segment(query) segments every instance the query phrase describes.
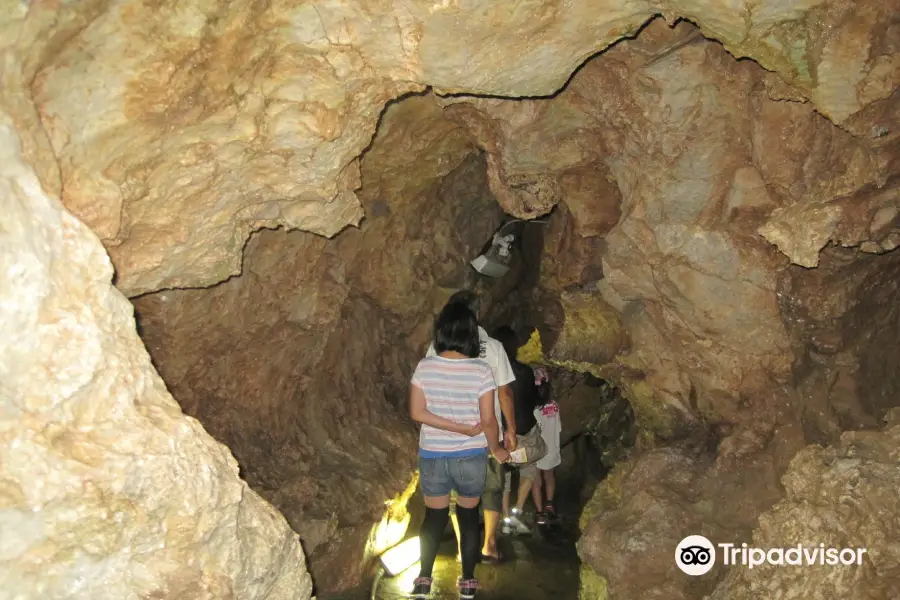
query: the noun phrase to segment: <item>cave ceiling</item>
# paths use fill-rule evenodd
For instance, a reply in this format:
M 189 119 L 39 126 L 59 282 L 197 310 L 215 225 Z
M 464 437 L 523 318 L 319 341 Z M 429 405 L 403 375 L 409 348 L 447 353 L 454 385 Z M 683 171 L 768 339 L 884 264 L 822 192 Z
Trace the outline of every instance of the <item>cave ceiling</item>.
M 661 2 L 372 2 L 209 2 L 155 2 L 7 3 L 12 18 L 1 31 L 10 49 L 3 94 L 23 137 L 23 148 L 48 190 L 59 192 L 65 205 L 100 237 L 116 266 L 118 288 L 131 297 L 159 289 L 210 286 L 241 271 L 241 252 L 253 230 L 280 226 L 330 236 L 359 223 L 365 213 L 359 196 L 361 151 L 371 142 L 384 104 L 404 94 L 431 89 L 440 95 L 473 94 L 516 98 L 554 95 L 585 59 L 637 31 L 656 14 L 671 24 L 688 19 L 735 57 L 750 57 L 780 77 L 775 93 L 794 101 L 808 101 L 819 113 L 859 135 L 881 134 L 878 112 L 899 82 L 896 23 L 889 17 L 890 3 L 845 1 L 724 3 L 680 0 Z M 525 218 L 545 213 L 560 200 L 565 184 L 559 177 L 494 154 L 483 125 L 474 134 L 487 153 L 490 187 L 506 212 Z M 785 207 L 761 232 L 796 262 L 807 265 L 840 227 L 841 209 L 830 206 Z M 812 242 L 798 245 L 787 233 L 797 219 L 809 223 Z M 485 117 L 457 112 L 474 124 Z

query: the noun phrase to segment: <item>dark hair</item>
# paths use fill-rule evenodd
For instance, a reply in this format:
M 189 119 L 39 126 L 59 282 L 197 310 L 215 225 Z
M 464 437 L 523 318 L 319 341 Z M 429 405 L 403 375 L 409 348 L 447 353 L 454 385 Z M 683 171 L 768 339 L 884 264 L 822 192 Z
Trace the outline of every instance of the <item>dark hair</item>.
M 474 313 L 466 305 L 459 303 L 448 303 L 442 310 L 435 322 L 434 333 L 434 347 L 437 354 L 448 351 L 455 351 L 471 358 L 479 357 L 481 347 L 477 320 Z
M 550 381 L 545 381 L 536 387 L 537 391 L 537 398 L 536 407 L 542 407 L 549 403 L 552 399 L 552 390 Z
M 500 342 L 503 346 L 510 361 L 516 360 L 518 346 L 516 334 L 510 326 L 501 326 L 494 331 L 492 337 Z
M 460 290 L 452 295 L 447 302 L 447 305 L 454 304 L 461 304 L 465 306 L 476 315 L 476 320 L 480 310 L 480 298 L 475 292 L 468 290 Z

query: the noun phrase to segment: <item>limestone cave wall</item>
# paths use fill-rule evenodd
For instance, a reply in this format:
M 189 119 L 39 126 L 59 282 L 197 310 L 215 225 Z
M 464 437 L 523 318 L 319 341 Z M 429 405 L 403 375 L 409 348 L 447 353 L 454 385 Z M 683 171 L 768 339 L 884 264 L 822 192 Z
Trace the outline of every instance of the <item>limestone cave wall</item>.
M 793 371 L 797 396 L 791 401 L 800 409 L 806 439 L 811 442 L 823 443 L 836 442 L 843 431 L 860 427 L 877 427 L 898 399 L 896 366 L 899 360 L 897 334 L 900 329 L 900 312 L 895 301 L 899 283 L 900 254 L 893 252 L 874 257 L 841 248 L 828 248 L 823 254 L 818 269 L 808 269 L 792 266 L 783 273 L 779 282 L 779 294 L 782 314 L 794 343 L 794 362 Z
M 835 443 L 847 429 L 878 428 L 886 411 L 896 404 L 896 360 L 900 346 L 894 305 L 895 267 L 897 140 L 873 132 L 897 127 L 881 105 L 859 115 L 856 127 L 840 128 L 793 95 L 782 79 L 751 62 L 739 62 L 687 22 L 672 28 L 658 21 L 583 66 L 552 100 L 451 99 L 446 111 L 465 125 L 508 174 L 539 173 L 542 182 L 558 190 L 578 172 L 579 193 L 558 192 L 563 199 L 546 231 L 540 283 L 531 299 L 546 361 L 615 381 L 631 402 L 641 431 L 633 457 L 600 486 L 585 515 L 580 552 L 587 565 L 605 578 L 603 586 L 613 598 L 698 597 L 715 589 L 716 576 L 693 582 L 677 572 L 667 553 L 689 532 L 701 531 L 711 539 L 749 540 L 760 516 L 786 493 L 782 479 L 794 454 L 808 443 Z M 840 593 L 828 583 L 820 593 Z M 552 139 L 554 152 L 541 150 Z M 885 103 L 897 106 L 896 94 Z
M 195 419 L 185 416 L 154 369 L 135 329 L 132 305 L 111 283 L 113 268 L 96 235 L 42 190 L 36 174 L 23 159 L 19 139 L 9 118 L 0 111 L 0 307 L 0 466 L 0 586 L 9 598 L 85 598 L 109 600 L 138 597 L 215 599 L 240 598 L 296 599 L 309 597 L 312 586 L 299 540 L 282 515 L 239 479 L 237 464 L 227 448 L 212 438 Z
M 850 123 L 869 106 L 889 96 L 897 86 L 896 27 L 890 3 L 835 0 L 812 3 L 771 1 L 727 4 L 688 0 L 531 3 L 523 7 L 486 1 L 465 5 L 404 0 L 387 5 L 344 2 L 145 2 L 21 3 L 6 1 L 4 35 L 16 55 L 3 76 L 11 86 L 9 108 L 38 164 L 54 156 L 55 168 L 43 165 L 37 170 L 49 189 L 59 189 L 64 203 L 99 234 L 117 267 L 117 285 L 129 296 L 164 288 L 209 286 L 239 272 L 242 245 L 254 229 L 282 225 L 331 236 L 364 215 L 358 196 L 359 154 L 372 137 L 383 104 L 399 95 L 431 86 L 440 93 L 470 93 L 517 97 L 554 94 L 585 59 L 638 29 L 654 15 L 691 20 L 738 58 L 748 55 L 792 84 L 791 99 L 808 98 L 822 114 L 839 123 Z M 531 217 L 559 201 L 555 180 L 537 171 L 515 172 L 502 162 L 488 161 L 491 186 L 508 213 Z
M 561 93 L 550 100 L 507 101 L 454 98 L 447 113 L 461 120 L 509 172 L 539 172 L 545 181 L 576 182 L 577 193 L 560 192 L 574 226 L 573 234 L 560 236 L 567 246 L 552 242 L 562 261 L 548 251 L 541 285 L 553 296 L 574 285 L 595 284 L 603 299 L 618 313 L 635 350 L 617 361 L 642 373 L 632 392 L 638 409 L 648 426 L 671 433 L 682 422 L 740 422 L 743 414 L 756 422 L 782 402 L 772 394 L 791 379 L 792 347 L 777 298 L 778 280 L 789 261 L 760 235 L 786 212 L 817 204 L 854 204 L 860 212 L 843 220 L 868 224 L 879 210 L 892 216 L 897 191 L 889 180 L 896 165 L 896 143 L 853 135 L 822 117 L 810 104 L 784 99 L 785 82 L 751 62 L 739 62 L 687 22 L 671 28 L 659 19 L 648 25 L 635 39 L 622 42 L 579 70 Z M 583 272 L 592 261 L 601 263 L 602 274 Z M 607 355 L 617 355 L 621 341 L 616 337 Z M 798 215 L 788 226 L 809 226 L 806 220 Z M 797 244 L 817 243 L 799 234 Z M 887 238 L 890 224 L 874 235 Z M 817 257 L 824 240 L 810 251 Z M 653 400 L 640 399 L 652 389 Z
M 262 231 L 252 236 L 245 249 L 242 274 L 207 290 L 167 290 L 134 299 L 143 338 L 161 374 L 184 408 L 235 453 L 247 482 L 272 502 L 301 535 L 319 591 L 352 586 L 361 579 L 367 542 L 388 501 L 409 485 L 415 473 L 416 431 L 406 414 L 407 381 L 427 345 L 433 314 L 453 291 L 466 284 L 468 264 L 498 225 L 502 213 L 487 188 L 484 162 L 460 127 L 444 119 L 432 96 L 414 96 L 387 108 L 374 142 L 362 160 L 362 188 L 359 193 L 369 216 L 359 229 L 346 232 L 333 241 L 304 231 Z
M 895 559 L 870 511 L 841 509 L 843 496 L 870 496 L 872 511 L 891 509 L 887 469 L 896 456 L 896 429 L 876 432 L 897 402 L 898 312 L 894 305 L 900 236 L 900 22 L 891 2 L 699 2 L 695 0 L 498 3 L 241 1 L 26 3 L 0 0 L 0 109 L 10 117 L 3 139 L 4 267 L 2 330 L 17 342 L 2 349 L 5 452 L 2 474 L 10 515 L 39 514 L 45 538 L 16 529 L 14 553 L 3 550 L 5 573 L 53 571 L 74 597 L 103 597 L 84 574 L 144 543 L 151 547 L 170 534 L 114 596 L 277 598 L 309 595 L 304 556 L 275 505 L 302 539 L 319 589 L 345 588 L 358 580 L 378 537 L 372 528 L 413 479 L 414 429 L 404 415 L 405 382 L 427 339 L 433 313 L 453 290 L 472 281 L 467 265 L 506 214 L 550 221 L 522 236 L 538 244 L 492 292 L 492 317 L 539 329 L 542 361 L 612 382 L 631 405 L 638 430 L 583 514 L 584 586 L 618 598 L 738 597 L 762 585 L 762 574 L 685 579 L 666 556 L 686 531 L 734 541 L 823 534 L 875 547 L 865 586 L 841 579 L 778 579 L 775 585 L 807 597 L 892 597 Z M 177 402 L 237 458 L 177 409 L 139 346 L 125 299 L 109 286 L 112 265 L 117 289 L 133 300 L 141 334 L 157 369 Z M 13 582 L 27 594 L 53 594 L 37 575 Z M 848 524 L 839 530 L 815 524 L 816 513 L 840 515 Z M 45 458 L 40 476 L 20 469 L 31 451 Z M 110 513 L 132 525 L 109 530 Z M 90 556 L 66 572 L 70 556 Z M 825 495 L 813 501 L 809 491 L 820 483 Z
M 709 599 L 741 600 L 765 594 L 776 596 L 798 595 L 815 600 L 838 597 L 857 598 L 894 598 L 900 593 L 900 549 L 890 541 L 898 538 L 897 495 L 891 492 L 898 486 L 897 452 L 899 429 L 896 416 L 886 418 L 884 431 L 853 431 L 844 433 L 836 443 L 825 448 L 815 445 L 805 448 L 794 457 L 783 479 L 787 496 L 761 517 L 752 539 L 756 547 L 775 548 L 804 544 L 810 548 L 822 543 L 827 548 L 865 548 L 867 558 L 857 567 L 850 569 L 817 566 L 795 569 L 766 565 L 758 569 L 732 569 Z

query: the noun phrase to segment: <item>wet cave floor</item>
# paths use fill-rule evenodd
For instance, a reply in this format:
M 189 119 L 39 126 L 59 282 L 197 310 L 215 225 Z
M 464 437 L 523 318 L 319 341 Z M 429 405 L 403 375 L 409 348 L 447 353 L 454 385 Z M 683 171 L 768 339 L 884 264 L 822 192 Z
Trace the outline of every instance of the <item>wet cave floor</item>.
M 557 509 L 560 516 L 559 523 L 551 526 L 534 526 L 534 510 L 530 503 L 526 507 L 525 523 L 532 528 L 531 534 L 517 535 L 498 534 L 498 546 L 505 559 L 499 565 L 479 564 L 475 571 L 481 587 L 476 595 L 477 600 L 574 600 L 578 599 L 580 562 L 574 547 L 579 535 L 577 525 L 581 507 L 577 490 L 561 485 L 557 495 Z M 377 581 L 373 596 L 372 581 L 359 588 L 334 595 L 320 595 L 317 600 L 398 600 L 408 598 L 419 570 L 417 564 L 395 577 L 384 577 Z M 436 600 L 455 600 L 459 598 L 456 581 L 460 574 L 460 566 L 456 560 L 456 542 L 452 530 L 448 525 L 435 566 L 431 599 Z

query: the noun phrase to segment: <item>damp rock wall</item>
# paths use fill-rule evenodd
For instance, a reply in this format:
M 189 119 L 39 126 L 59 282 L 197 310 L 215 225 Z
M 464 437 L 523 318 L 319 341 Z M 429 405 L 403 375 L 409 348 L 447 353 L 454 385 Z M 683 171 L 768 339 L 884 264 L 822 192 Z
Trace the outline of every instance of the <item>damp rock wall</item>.
M 684 21 L 673 28 L 659 19 L 648 24 L 635 39 L 623 41 L 582 67 L 555 98 L 519 101 L 457 97 L 443 101 L 448 117 L 460 121 L 489 156 L 488 164 L 501 164 L 506 175 L 536 173 L 561 203 L 545 231 L 545 251 L 535 303 L 544 309 L 546 350 L 558 359 L 593 364 L 592 370 L 625 386 L 644 427 L 669 438 L 706 422 L 736 428 L 766 420 L 773 428 L 790 402 L 785 391 L 793 385 L 794 342 L 780 282 L 790 262 L 764 234 L 794 211 L 786 230 L 797 245 L 810 243 L 814 257 L 829 242 L 861 249 L 860 261 L 875 261 L 886 250 L 871 239 L 886 240 L 898 232 L 895 215 L 898 138 L 857 134 L 837 126 L 791 92 L 783 79 L 749 61 L 737 62 L 722 46 L 705 38 L 702 30 Z M 883 104 L 897 103 L 893 96 L 853 117 L 894 129 L 897 119 L 882 112 Z M 808 230 L 817 223 L 804 210 L 823 205 L 835 215 L 818 239 Z M 563 340 L 568 318 L 572 335 L 598 340 L 595 347 L 553 348 Z

